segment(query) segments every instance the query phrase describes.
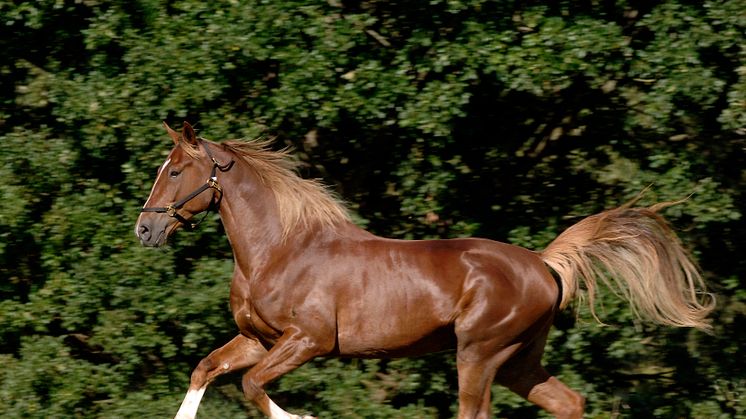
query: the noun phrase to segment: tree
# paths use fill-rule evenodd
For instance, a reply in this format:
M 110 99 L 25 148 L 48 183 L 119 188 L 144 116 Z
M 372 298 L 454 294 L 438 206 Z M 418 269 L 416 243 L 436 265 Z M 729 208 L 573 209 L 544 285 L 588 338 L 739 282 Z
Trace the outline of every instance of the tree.
M 47 0 L 35 2 L 0 1 L 0 39 L 6 58 L 0 65 L 0 193 L 0 355 L 6 368 L 0 374 L 0 409 L 9 417 L 124 417 L 174 414 L 196 361 L 235 333 L 227 302 L 232 253 L 214 216 L 196 232 L 183 234 L 164 252 L 141 249 L 130 231 L 168 146 L 159 123 L 191 121 L 210 139 L 274 135 L 278 146 L 293 145 L 304 164 L 303 177 L 322 177 L 350 204 L 358 222 L 375 233 L 400 238 L 483 236 L 539 249 L 579 217 L 619 204 L 651 185 L 642 202 L 691 198 L 666 212 L 698 259 L 718 299 L 713 335 L 659 328 L 638 322 L 620 300 L 604 294 L 603 326 L 596 324 L 582 306 L 560 317 L 544 358 L 552 371 L 588 397 L 589 416 L 744 417 L 744 366 L 738 355 L 745 338 L 738 326 L 745 316 L 743 220 L 746 128 L 743 1 L 568 2 L 439 1 L 422 2 L 312 2 L 84 1 Z M 336 417 L 445 417 L 455 411 L 456 385 L 451 354 L 415 359 L 380 361 L 319 360 L 280 380 L 269 393 L 285 408 Z M 242 417 L 245 405 L 234 379 L 226 378 L 208 393 L 202 414 Z M 537 416 L 535 409 L 496 386 L 495 407 L 502 417 Z

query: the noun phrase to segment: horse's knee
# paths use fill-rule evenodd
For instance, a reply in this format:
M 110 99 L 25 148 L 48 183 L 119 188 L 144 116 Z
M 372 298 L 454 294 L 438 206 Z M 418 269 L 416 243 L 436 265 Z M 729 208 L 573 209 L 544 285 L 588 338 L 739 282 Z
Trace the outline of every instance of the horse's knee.
M 219 374 L 217 363 L 213 360 L 211 356 L 207 356 L 201 360 L 191 374 L 191 385 L 194 387 L 201 387 L 207 384 Z
M 246 399 L 250 401 L 256 401 L 261 395 L 265 394 L 263 389 L 247 372 L 242 379 L 242 388 Z
M 206 382 L 207 371 L 210 369 L 207 366 L 207 362 L 206 364 L 204 358 L 192 372 L 191 377 L 191 387 L 202 387 Z

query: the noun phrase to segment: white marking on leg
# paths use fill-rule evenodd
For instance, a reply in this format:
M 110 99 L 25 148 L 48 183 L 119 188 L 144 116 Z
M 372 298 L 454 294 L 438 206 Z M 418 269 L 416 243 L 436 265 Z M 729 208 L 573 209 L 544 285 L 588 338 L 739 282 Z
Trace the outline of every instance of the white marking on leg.
M 270 399 L 269 401 L 270 415 L 270 419 L 302 419 L 302 417 L 297 415 L 291 414 L 285 411 L 276 404 Z
M 190 389 L 187 393 L 174 419 L 195 419 L 198 408 L 201 400 L 206 390 L 206 386 L 196 390 Z

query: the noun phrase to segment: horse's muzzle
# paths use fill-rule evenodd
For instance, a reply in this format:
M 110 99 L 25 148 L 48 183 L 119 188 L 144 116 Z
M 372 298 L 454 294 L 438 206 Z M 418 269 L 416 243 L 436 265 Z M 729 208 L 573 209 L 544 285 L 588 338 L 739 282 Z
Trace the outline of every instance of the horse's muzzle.
M 168 237 L 169 223 L 172 220 L 168 217 L 145 217 L 141 214 L 135 227 L 135 233 L 142 245 L 149 247 L 158 247 L 163 246 L 166 242 Z M 165 220 L 160 219 L 165 218 Z

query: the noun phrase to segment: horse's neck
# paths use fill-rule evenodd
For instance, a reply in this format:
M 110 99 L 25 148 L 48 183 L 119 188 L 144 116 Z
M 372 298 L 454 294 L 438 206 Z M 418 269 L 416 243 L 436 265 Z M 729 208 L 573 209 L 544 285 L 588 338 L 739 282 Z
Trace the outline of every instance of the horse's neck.
M 348 239 L 359 238 L 371 238 L 371 234 L 348 222 L 343 222 L 336 226 L 302 226 L 292 233 L 292 237 L 284 237 L 279 210 L 274 194 L 264 183 L 259 180 L 253 170 L 243 164 L 238 164 L 240 157 L 232 156 L 237 163 L 229 172 L 218 174 L 218 180 L 224 192 L 219 211 L 238 266 L 246 277 L 251 277 L 266 266 L 271 259 L 280 257 L 287 252 L 294 252 L 315 244 L 337 240 L 343 237 Z
M 241 264 L 243 270 L 262 265 L 283 243 L 280 219 L 274 197 L 271 191 L 264 185 L 246 168 L 237 164 L 232 170 L 218 176 L 220 182 L 224 192 L 219 211 L 227 235 L 233 250 L 236 262 Z

